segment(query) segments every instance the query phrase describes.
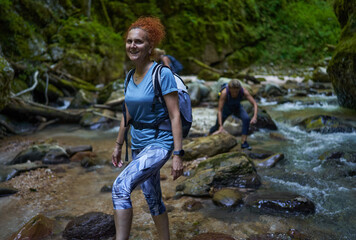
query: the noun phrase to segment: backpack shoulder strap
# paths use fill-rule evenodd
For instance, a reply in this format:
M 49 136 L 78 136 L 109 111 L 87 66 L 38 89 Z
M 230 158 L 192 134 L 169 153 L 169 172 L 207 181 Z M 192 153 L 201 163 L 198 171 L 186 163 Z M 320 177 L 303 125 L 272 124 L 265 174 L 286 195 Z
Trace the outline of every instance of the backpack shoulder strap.
M 162 95 L 161 84 L 161 71 L 164 66 L 161 64 L 157 64 L 154 68 L 152 72 L 152 81 L 154 92 L 154 97 L 152 106 L 151 111 L 154 112 L 156 103 L 159 102 L 163 105 L 164 109 L 166 109 L 166 106 Z
M 135 71 L 135 69 L 131 69 L 128 73 L 126 78 L 125 81 L 125 85 L 124 83 L 125 87 L 124 92 L 125 94 L 127 89 L 130 79 L 131 81 L 131 78 Z

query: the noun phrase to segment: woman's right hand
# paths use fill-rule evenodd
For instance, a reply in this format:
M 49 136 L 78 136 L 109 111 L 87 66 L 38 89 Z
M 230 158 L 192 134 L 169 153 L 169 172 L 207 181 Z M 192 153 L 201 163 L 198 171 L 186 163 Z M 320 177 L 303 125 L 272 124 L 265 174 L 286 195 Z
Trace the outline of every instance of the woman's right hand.
M 121 168 L 123 165 L 123 161 L 121 160 L 121 156 L 122 150 L 120 146 L 116 146 L 112 154 L 112 164 L 116 167 L 117 167 Z

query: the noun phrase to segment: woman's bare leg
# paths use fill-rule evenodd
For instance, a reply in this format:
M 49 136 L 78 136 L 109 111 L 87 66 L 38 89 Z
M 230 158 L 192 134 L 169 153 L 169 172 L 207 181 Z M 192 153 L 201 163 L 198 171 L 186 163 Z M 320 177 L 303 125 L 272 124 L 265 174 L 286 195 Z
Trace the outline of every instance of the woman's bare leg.
M 129 238 L 131 228 L 132 218 L 133 213 L 132 208 L 128 208 L 130 209 L 124 209 L 114 210 L 114 216 L 116 232 L 116 240 L 128 240 Z
M 156 216 L 152 216 L 153 219 L 155 223 L 156 228 L 158 232 L 159 238 L 161 240 L 168 240 L 170 239 L 169 226 L 168 215 L 166 211 L 164 213 Z

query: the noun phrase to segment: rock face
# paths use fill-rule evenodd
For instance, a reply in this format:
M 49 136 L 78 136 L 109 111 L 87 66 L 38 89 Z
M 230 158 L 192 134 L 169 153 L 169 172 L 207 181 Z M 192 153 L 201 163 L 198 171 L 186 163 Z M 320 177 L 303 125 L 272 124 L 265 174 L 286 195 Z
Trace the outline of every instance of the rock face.
M 6 104 L 8 95 L 10 94 L 10 84 L 14 77 L 14 71 L 11 67 L 8 61 L 4 58 L 2 54 L 1 45 L 0 46 L 0 93 L 1 91 L 0 100 L 0 110 Z
M 336 0 L 334 3 L 334 10 L 342 29 L 342 33 L 334 55 L 328 67 L 328 72 L 340 105 L 347 108 L 356 109 L 356 98 L 354 97 L 356 93 L 356 2 L 352 0 Z
M 114 219 L 112 215 L 110 215 L 98 212 L 90 212 L 78 217 L 70 222 L 68 224 L 65 229 L 62 236 L 66 239 L 81 239 L 92 240 L 107 239 L 111 237 L 115 236 L 115 228 Z
M 258 176 L 253 163 L 244 153 L 236 152 L 220 154 L 204 161 L 199 164 L 194 175 L 184 181 L 176 187 L 177 194 L 201 197 L 204 196 L 210 196 L 210 190 L 212 187 L 217 189 L 226 187 L 249 188 L 258 188 L 261 184 L 260 177 Z

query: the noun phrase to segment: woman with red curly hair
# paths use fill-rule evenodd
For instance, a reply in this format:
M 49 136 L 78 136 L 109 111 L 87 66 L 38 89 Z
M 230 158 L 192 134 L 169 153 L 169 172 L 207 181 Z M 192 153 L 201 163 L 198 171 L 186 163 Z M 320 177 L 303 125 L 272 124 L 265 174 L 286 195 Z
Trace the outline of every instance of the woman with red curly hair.
M 164 67 L 161 72 L 161 90 L 168 112 L 168 116 L 162 104 L 158 102 L 153 112 L 151 108 L 154 95 L 152 81 L 152 70 L 158 63 L 151 61 L 154 48 L 162 41 L 165 35 L 164 27 L 158 18 L 152 17 L 141 17 L 130 26 L 125 36 L 126 42 L 126 53 L 135 67 L 134 72 L 125 82 L 125 109 L 126 117 L 122 117 L 114 151 L 112 155 L 112 162 L 115 167 L 123 167 L 121 155 L 125 131 L 131 123 L 131 140 L 132 160 L 119 175 L 113 184 L 112 195 L 116 233 L 116 240 L 129 239 L 133 213 L 130 196 L 135 187 L 140 184 L 142 190 L 150 209 L 160 239 L 170 239 L 168 217 L 162 198 L 160 183 L 160 169 L 168 160 L 173 152 L 172 174 L 175 181 L 183 172 L 182 156 L 184 152 L 182 148 L 182 130 L 178 99 L 178 89 L 173 75 L 170 69 Z M 170 131 L 153 129 L 147 126 L 164 117 L 169 117 L 172 128 Z

